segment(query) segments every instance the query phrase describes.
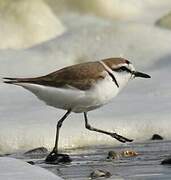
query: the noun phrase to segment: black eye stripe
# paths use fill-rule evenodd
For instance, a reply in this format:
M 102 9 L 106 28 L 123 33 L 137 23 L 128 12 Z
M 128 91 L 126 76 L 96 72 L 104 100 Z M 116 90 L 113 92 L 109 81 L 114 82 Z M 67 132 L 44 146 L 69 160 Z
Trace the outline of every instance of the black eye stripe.
M 117 72 L 121 72 L 125 71 L 131 73 L 132 73 L 132 71 L 126 67 L 124 66 L 121 67 L 116 69 L 112 69 Z

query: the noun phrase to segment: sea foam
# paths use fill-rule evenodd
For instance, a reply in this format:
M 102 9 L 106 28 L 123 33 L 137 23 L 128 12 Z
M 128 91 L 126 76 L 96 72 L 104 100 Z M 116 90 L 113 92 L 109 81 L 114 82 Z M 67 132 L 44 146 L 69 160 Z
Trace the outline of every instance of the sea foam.
M 0 24 L 1 28 L 0 33 L 0 37 L 1 41 L 0 45 L 0 49 L 16 49 L 27 48 L 32 46 L 43 42 L 53 38 L 62 34 L 65 30 L 64 26 L 60 21 L 58 17 L 56 17 L 50 7 L 42 0 L 35 0 L 37 1 L 31 0 L 29 1 L 25 0 L 19 1 L 21 0 L 15 0 L 13 1 L 7 0 L 3 1 L 1 1 L 0 6 L 1 15 L 0 18 Z

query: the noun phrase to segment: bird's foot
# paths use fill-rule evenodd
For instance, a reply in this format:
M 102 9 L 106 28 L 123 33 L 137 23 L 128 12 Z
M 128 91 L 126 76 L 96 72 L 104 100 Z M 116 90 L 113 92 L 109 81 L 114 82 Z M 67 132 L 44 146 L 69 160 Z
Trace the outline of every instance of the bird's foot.
M 111 136 L 119 141 L 123 143 L 130 142 L 134 141 L 132 140 L 134 139 L 129 139 L 120 135 L 116 133 L 111 133 L 110 136 Z
M 58 154 L 57 152 L 53 151 L 46 157 L 45 162 L 48 164 L 53 164 L 66 163 L 70 163 L 71 161 L 71 157 L 70 159 L 69 155 L 65 154 Z

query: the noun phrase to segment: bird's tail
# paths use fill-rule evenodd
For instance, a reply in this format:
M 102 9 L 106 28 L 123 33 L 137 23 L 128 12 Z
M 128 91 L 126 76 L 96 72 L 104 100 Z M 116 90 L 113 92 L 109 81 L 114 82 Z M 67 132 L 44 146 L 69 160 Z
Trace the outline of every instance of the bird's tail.
M 28 82 L 28 79 L 24 78 L 16 78 L 4 77 L 3 80 L 4 83 L 11 84 L 20 83 L 24 82 Z
M 17 82 L 18 81 L 17 78 L 14 78 L 4 77 L 3 80 L 4 83 L 12 84 Z

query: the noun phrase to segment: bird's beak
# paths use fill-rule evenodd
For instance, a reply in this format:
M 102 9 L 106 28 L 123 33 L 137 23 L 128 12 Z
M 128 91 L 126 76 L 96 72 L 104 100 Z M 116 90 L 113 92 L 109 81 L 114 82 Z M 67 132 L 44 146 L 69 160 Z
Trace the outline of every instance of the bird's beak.
M 146 78 L 150 78 L 152 77 L 147 74 L 136 71 L 135 70 L 132 74 L 135 76 L 133 77 L 139 77 Z

